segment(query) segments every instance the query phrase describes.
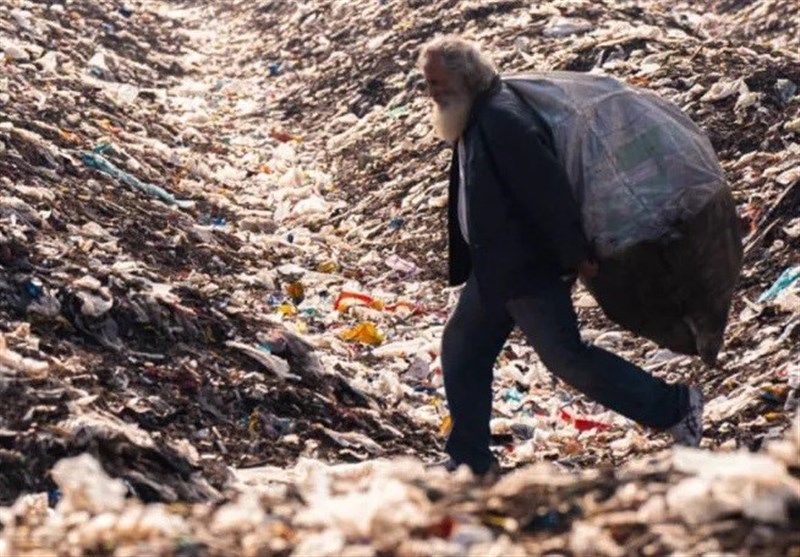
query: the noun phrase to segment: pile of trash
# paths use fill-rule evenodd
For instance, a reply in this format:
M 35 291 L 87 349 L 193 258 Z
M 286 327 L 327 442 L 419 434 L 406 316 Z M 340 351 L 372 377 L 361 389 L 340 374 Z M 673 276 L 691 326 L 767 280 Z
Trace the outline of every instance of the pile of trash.
M 327 188 L 331 178 L 313 167 L 313 153 L 301 154 L 274 129 L 278 122 L 241 114 L 249 109 L 222 75 L 204 76 L 200 62 L 208 58 L 187 46 L 193 35 L 214 37 L 213 31 L 185 28 L 182 12 L 159 13 L 110 1 L 47 5 L 13 1 L 0 7 L 4 72 L 0 80 L 0 265 L 0 312 L 0 391 L 7 402 L 0 411 L 0 501 L 11 501 L 23 492 L 53 488 L 48 472 L 57 459 L 90 450 L 103 455 L 103 464 L 130 483 L 136 493 L 153 500 L 203 499 L 226 483 L 225 465 L 286 464 L 301 455 L 337 460 L 362 460 L 374 454 L 438 454 L 435 430 L 420 429 L 408 415 L 383 400 L 384 387 L 372 387 L 348 361 L 363 349 L 344 334 L 360 320 L 346 313 L 344 295 L 364 287 L 335 261 L 335 251 L 354 249 L 331 235 L 331 245 L 317 250 L 302 222 L 320 216 L 314 199 L 295 182 L 309 179 Z M 402 324 L 415 309 L 396 292 L 383 311 Z M 342 329 L 316 349 L 299 336 Z M 221 136 L 220 115 L 237 120 L 237 136 Z M 192 478 L 196 473 L 210 481 L 209 487 Z
M 598 469 L 568 474 L 545 462 L 510 473 L 491 485 L 477 485 L 466 467 L 455 474 L 428 471 L 416 458 L 330 466 L 305 458 L 291 469 L 271 467 L 236 471 L 236 495 L 221 504 L 143 504 L 135 498 L 126 498 L 126 484 L 107 476 L 96 460 L 87 454 L 58 462 L 52 473 L 60 490 L 53 509 L 46 493 L 21 497 L 11 508 L 0 509 L 0 556 L 40 555 L 47 550 L 60 554 L 159 555 L 290 555 L 303 556 L 448 555 L 653 555 L 672 554 L 795 555 L 800 546 L 800 479 L 800 429 L 784 441 L 771 441 L 762 455 L 744 451 L 722 454 L 694 449 L 679 449 L 622 465 L 618 470 Z
M 219 0 L 205 4 L 152 1 L 75 0 L 64 4 L 11 0 L 0 6 L 0 396 L 0 555 L 99 552 L 115 554 L 376 554 L 637 553 L 797 550 L 798 494 L 797 413 L 800 397 L 800 216 L 800 59 L 796 47 L 800 16 L 781 0 L 668 4 L 659 0 L 607 5 L 580 0 L 527 3 L 510 0 L 481 2 Z M 459 290 L 444 288 L 447 148 L 433 136 L 415 57 L 422 42 L 440 32 L 462 32 L 484 44 L 504 73 L 557 69 L 608 73 L 677 102 L 708 133 L 722 161 L 746 232 L 745 265 L 719 367 L 710 369 L 611 325 L 584 288 L 574 293 L 586 340 L 605 347 L 668 379 L 701 384 L 707 400 L 704 451 L 665 451 L 670 442 L 581 397 L 548 374 L 524 340 L 514 335 L 497 361 L 492 447 L 509 474 L 493 485 L 478 484 L 465 471 L 449 478 L 422 465 L 438 458 L 449 423 L 439 360 L 439 338 Z

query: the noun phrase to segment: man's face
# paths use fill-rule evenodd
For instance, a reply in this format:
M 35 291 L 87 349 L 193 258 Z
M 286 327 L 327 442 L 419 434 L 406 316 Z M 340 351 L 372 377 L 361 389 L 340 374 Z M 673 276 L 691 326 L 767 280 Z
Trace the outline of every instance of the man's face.
M 434 102 L 432 113 L 432 122 L 437 135 L 446 141 L 453 143 L 461 136 L 466 126 L 472 102 L 472 99 L 460 77 L 448 71 L 443 64 L 440 56 L 435 53 L 430 53 L 423 67 L 423 71 L 430 95 Z
M 448 102 L 457 94 L 457 86 L 455 77 L 447 70 L 442 62 L 441 57 L 432 52 L 428 57 L 423 67 L 423 71 L 428 89 L 429 94 L 434 101 L 441 106 L 447 106 Z

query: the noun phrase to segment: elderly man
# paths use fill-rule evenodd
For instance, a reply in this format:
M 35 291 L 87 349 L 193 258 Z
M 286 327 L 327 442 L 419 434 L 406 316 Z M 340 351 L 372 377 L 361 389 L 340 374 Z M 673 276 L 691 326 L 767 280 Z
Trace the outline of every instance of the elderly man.
M 438 135 L 453 147 L 449 194 L 449 272 L 451 285 L 466 283 L 442 336 L 442 359 L 445 387 L 453 424 L 446 446 L 450 469 L 465 463 L 479 476 L 497 465 L 490 449 L 493 364 L 514 325 L 518 325 L 549 371 L 592 399 L 648 427 L 671 431 L 677 443 L 698 446 L 702 431 L 702 398 L 700 390 L 679 384 L 669 384 L 617 356 L 581 341 L 570 292 L 577 274 L 590 278 L 600 271 L 581 227 L 580 214 L 564 171 L 554 155 L 545 124 L 502 82 L 489 59 L 473 44 L 456 37 L 440 37 L 426 44 L 420 55 L 420 63 L 433 103 L 433 124 Z

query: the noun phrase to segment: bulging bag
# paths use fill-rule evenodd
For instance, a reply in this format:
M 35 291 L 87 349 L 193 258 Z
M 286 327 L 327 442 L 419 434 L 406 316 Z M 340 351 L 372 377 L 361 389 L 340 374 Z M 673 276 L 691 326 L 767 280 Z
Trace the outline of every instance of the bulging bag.
M 649 92 L 627 85 L 612 77 L 584 73 L 550 72 L 503 79 L 549 128 L 555 154 L 564 166 L 581 213 L 583 227 L 601 263 L 601 273 L 586 284 L 608 316 L 620 325 L 677 352 L 700 355 L 705 362 L 712 366 L 720 349 L 731 301 L 742 263 L 742 242 L 733 199 L 714 150 L 704 132 L 675 105 Z

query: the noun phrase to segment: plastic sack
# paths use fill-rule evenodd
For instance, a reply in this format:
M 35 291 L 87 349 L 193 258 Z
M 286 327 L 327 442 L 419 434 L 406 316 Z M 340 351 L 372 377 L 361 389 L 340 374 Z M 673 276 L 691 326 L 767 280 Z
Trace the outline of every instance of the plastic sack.
M 728 190 L 721 190 L 699 213 L 677 228 L 678 238 L 643 242 L 601 261 L 601 272 L 586 284 L 608 317 L 627 329 L 652 340 L 662 346 L 683 354 L 697 354 L 709 365 L 714 365 L 722 343 L 731 302 L 742 264 L 742 246 L 734 202 Z
M 601 273 L 586 285 L 609 317 L 622 326 L 676 352 L 699 355 L 712 366 L 720 349 L 733 292 L 742 265 L 742 246 L 735 205 L 714 150 L 703 131 L 674 104 L 608 76 L 566 72 L 551 72 L 506 78 L 506 82 L 549 128 L 555 154 L 565 169 L 580 209 L 584 231 L 601 263 Z
M 580 208 L 584 228 L 599 257 L 608 257 L 642 241 L 661 239 L 674 231 L 676 225 L 699 212 L 715 194 L 726 187 L 724 175 L 711 145 L 702 130 L 674 105 L 646 91 L 629 86 L 612 77 L 570 72 L 551 73 L 506 79 L 507 84 L 545 121 L 551 131 L 555 153 L 565 168 Z

